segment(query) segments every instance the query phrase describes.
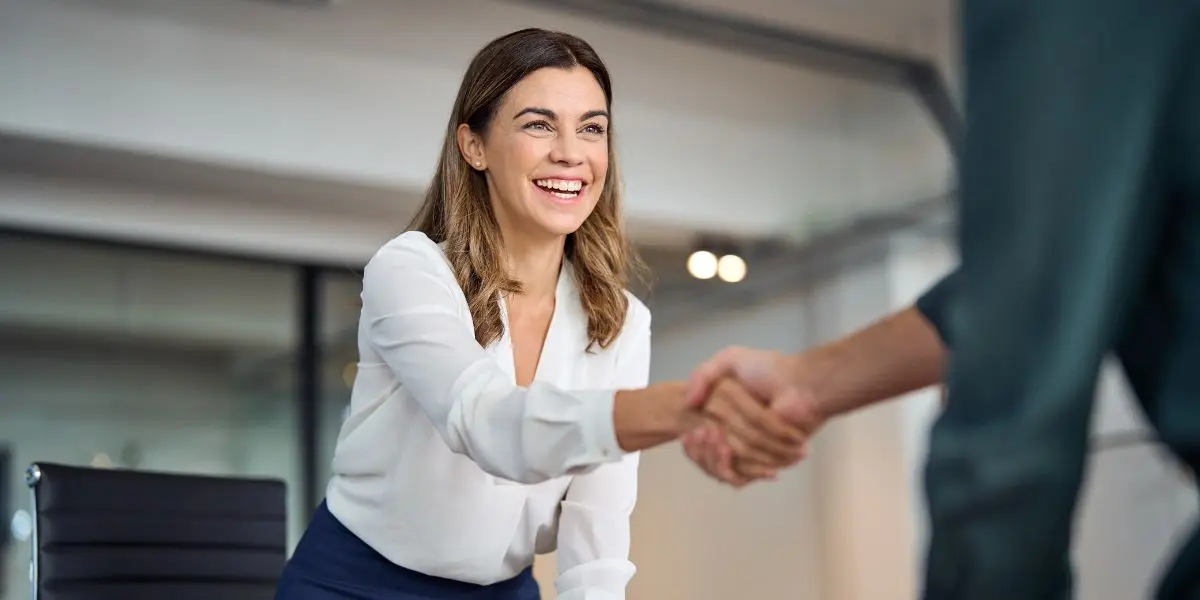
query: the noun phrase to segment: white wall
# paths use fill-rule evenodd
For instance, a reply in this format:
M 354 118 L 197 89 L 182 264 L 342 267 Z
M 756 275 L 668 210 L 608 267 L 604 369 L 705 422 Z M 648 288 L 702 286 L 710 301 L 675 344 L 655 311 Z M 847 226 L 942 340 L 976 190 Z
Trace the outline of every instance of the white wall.
M 912 511 L 907 493 L 903 430 L 899 425 L 904 407 L 898 403 L 886 403 L 852 414 L 826 425 L 812 458 L 821 468 L 820 489 L 824 497 L 821 517 L 826 526 L 825 551 L 831 561 L 825 576 L 833 579 L 825 598 L 832 600 L 902 599 L 914 585 L 911 566 Z M 823 328 L 823 334 L 807 341 L 809 345 L 850 333 L 885 315 L 890 310 L 890 275 L 884 255 L 878 262 L 842 274 L 829 286 L 822 287 L 816 307 L 810 307 L 810 314 Z
M 823 592 L 825 564 L 815 467 L 810 463 L 782 474 L 776 483 L 754 485 L 740 492 L 715 484 L 688 460 L 677 443 L 647 452 L 642 462 L 640 499 L 634 522 L 634 558 L 641 570 L 631 590 L 631 599 L 658 600 L 713 600 L 733 598 L 793 598 L 797 600 L 828 598 Z M 738 343 L 787 350 L 800 349 L 811 336 L 811 326 L 803 308 L 804 296 L 791 296 L 742 314 L 720 313 L 690 329 L 654 335 L 653 381 L 685 379 L 695 366 L 726 345 Z
M 1093 452 L 1081 501 L 1073 556 L 1079 571 L 1078 596 L 1090 600 L 1120 600 L 1152 596 L 1160 574 L 1174 554 L 1178 535 L 1189 533 L 1195 527 L 1198 514 L 1197 494 L 1194 482 L 1189 482 L 1178 464 L 1163 448 L 1152 444 Z M 1147 430 L 1146 422 L 1118 366 L 1113 363 L 1106 366 L 1098 391 L 1094 434 Z

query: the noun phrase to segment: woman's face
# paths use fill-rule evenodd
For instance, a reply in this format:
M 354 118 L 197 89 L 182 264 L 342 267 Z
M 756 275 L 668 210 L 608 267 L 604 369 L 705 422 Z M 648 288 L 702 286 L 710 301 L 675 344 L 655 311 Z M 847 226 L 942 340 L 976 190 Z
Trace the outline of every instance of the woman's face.
M 475 135 L 464 124 L 459 131 L 460 147 L 472 167 L 486 170 L 492 205 L 498 221 L 505 235 L 564 236 L 577 230 L 592 212 L 604 186 L 608 165 L 608 136 L 609 118 L 605 96 L 595 77 L 587 69 L 576 67 L 571 69 L 543 68 L 530 74 L 507 93 L 483 137 Z

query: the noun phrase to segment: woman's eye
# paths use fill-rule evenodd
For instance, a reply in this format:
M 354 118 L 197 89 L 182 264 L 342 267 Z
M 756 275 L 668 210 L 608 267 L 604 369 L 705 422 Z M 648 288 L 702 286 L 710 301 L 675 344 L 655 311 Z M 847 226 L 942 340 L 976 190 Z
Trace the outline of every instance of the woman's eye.
M 601 135 L 605 133 L 605 130 L 603 126 L 596 124 L 590 124 L 584 127 L 584 132 L 594 135 Z
M 526 129 L 538 130 L 545 131 L 549 131 L 551 130 L 548 124 L 542 121 L 536 121 L 530 123 L 526 125 Z

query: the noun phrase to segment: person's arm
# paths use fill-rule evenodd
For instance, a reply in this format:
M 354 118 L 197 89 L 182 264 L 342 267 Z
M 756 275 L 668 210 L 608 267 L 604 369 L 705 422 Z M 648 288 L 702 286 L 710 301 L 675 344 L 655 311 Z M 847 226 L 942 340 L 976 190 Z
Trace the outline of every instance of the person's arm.
M 850 335 L 790 357 L 788 377 L 793 384 L 810 392 L 820 414 L 825 418 L 834 417 L 941 382 L 947 352 L 935 324 L 940 315 L 918 301 L 917 305 L 888 316 Z M 944 290 L 940 282 L 933 290 Z M 934 318 L 928 318 L 922 309 L 927 310 Z
M 559 600 L 624 600 L 626 587 L 637 568 L 629 561 L 630 543 L 630 518 L 637 499 L 639 453 L 630 453 L 618 463 L 603 465 L 591 472 L 574 477 L 561 504 L 558 538 L 558 563 L 559 575 L 556 584 Z M 638 389 L 648 386 L 651 354 L 650 312 L 636 304 L 627 325 L 630 337 L 622 340 L 616 359 L 616 379 L 618 387 Z
M 364 341 L 378 353 L 428 417 L 451 450 L 471 458 L 488 473 L 517 482 L 533 483 L 570 473 L 580 473 L 601 464 L 618 462 L 627 452 L 674 439 L 687 427 L 682 391 L 667 389 L 566 391 L 545 382 L 535 382 L 527 388 L 518 387 L 474 339 L 473 328 L 452 275 L 436 247 L 418 234 L 405 234 L 382 249 L 365 268 L 362 297 Z M 620 431 L 614 423 L 614 407 L 620 417 Z
M 694 372 L 690 401 L 697 404 L 716 379 L 729 376 L 739 380 L 790 423 L 801 428 L 811 437 L 825 420 L 940 382 L 947 353 L 935 327 L 951 294 L 950 276 L 940 282 L 918 300 L 917 305 L 893 314 L 841 339 L 787 357 L 771 352 L 738 348 L 726 349 Z M 686 455 L 711 477 L 738 487 L 762 478 L 773 478 L 778 469 L 793 463 L 774 460 L 758 460 L 737 451 L 733 446 L 738 439 L 714 424 L 691 433 L 683 439 Z

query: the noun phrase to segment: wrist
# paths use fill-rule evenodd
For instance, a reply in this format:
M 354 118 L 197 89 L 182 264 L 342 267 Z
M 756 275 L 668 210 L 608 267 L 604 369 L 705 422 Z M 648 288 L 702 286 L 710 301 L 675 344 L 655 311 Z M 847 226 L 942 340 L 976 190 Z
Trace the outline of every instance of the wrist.
M 624 452 L 634 452 L 650 448 L 676 439 L 692 428 L 700 416 L 686 404 L 687 384 L 682 381 L 656 384 L 639 390 L 622 390 L 615 393 L 613 407 L 614 428 L 618 444 Z
M 811 395 L 814 410 L 821 419 L 829 419 L 842 412 L 837 408 L 834 382 L 837 371 L 836 358 L 830 348 L 820 347 L 789 356 L 785 358 L 785 370 L 789 383 L 795 388 Z

